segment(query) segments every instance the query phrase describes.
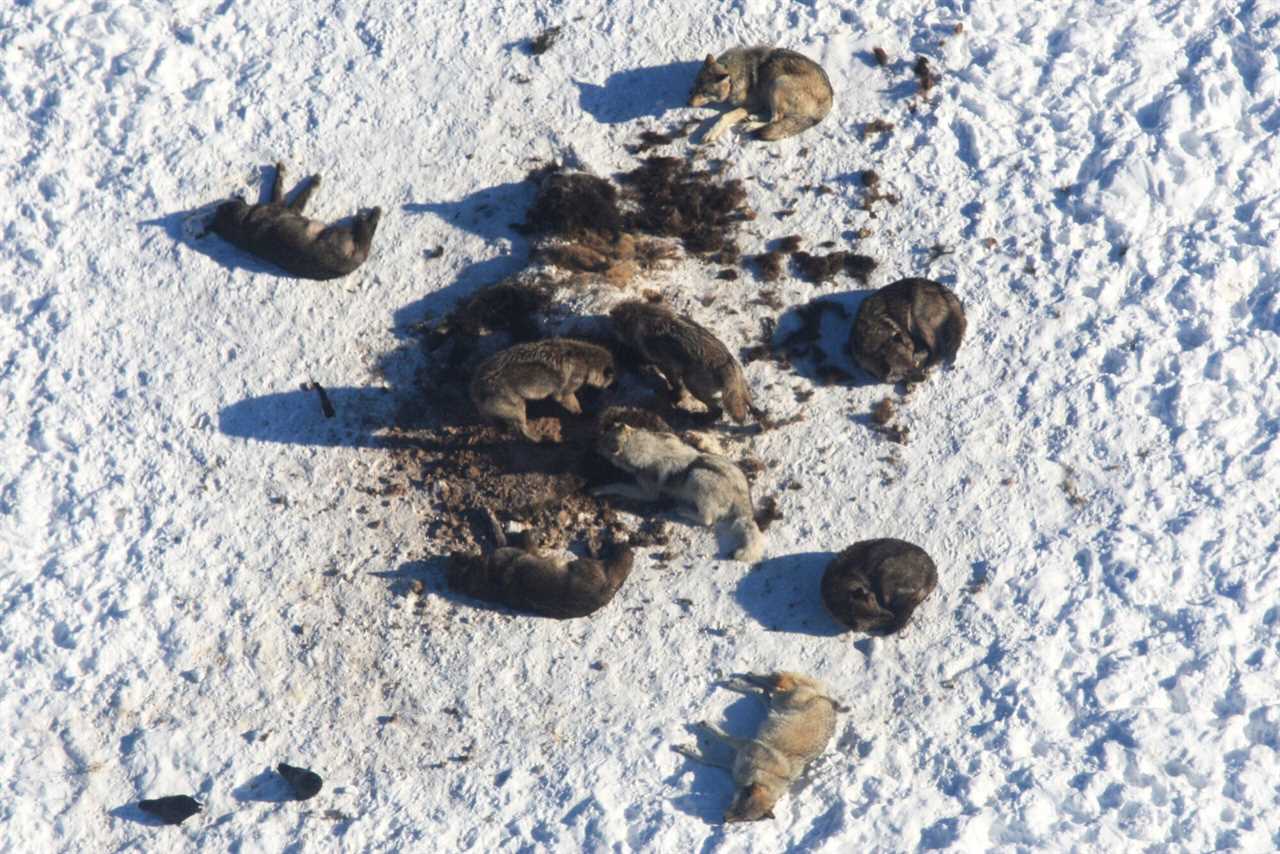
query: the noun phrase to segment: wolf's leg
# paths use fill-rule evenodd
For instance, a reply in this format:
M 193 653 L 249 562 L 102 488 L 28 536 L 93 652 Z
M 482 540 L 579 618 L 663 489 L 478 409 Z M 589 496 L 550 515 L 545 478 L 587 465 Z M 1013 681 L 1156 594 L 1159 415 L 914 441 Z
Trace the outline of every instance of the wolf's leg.
M 677 508 L 677 512 L 693 523 L 700 526 L 709 527 L 715 524 L 717 520 L 715 516 L 707 509 L 696 505 L 680 504 Z
M 381 215 L 381 208 L 375 207 L 369 212 L 358 217 L 353 227 L 354 241 L 354 255 L 363 258 L 367 258 L 371 247 L 371 243 L 379 223 Z
M 704 721 L 697 725 L 698 729 L 710 736 L 729 745 L 736 751 L 750 743 L 750 739 L 742 739 L 731 736 L 715 725 Z
M 555 398 L 560 405 L 569 412 L 573 414 L 581 414 L 582 410 L 580 404 L 573 390 L 560 395 Z
M 673 745 L 672 749 L 676 752 L 696 761 L 710 766 L 732 771 L 732 761 L 727 761 L 710 757 L 695 748 L 681 745 Z
M 294 212 L 301 214 L 315 189 L 319 186 L 321 179 L 319 174 L 311 176 L 311 177 L 304 188 L 298 192 L 288 206 Z
M 773 120 L 761 127 L 753 133 L 754 138 L 763 141 L 774 141 L 793 136 L 816 125 L 821 119 L 801 115 L 781 116 Z
M 634 484 L 622 482 L 597 487 L 592 490 L 592 494 L 598 497 L 609 495 L 613 495 L 645 501 L 655 501 L 659 496 L 658 490 L 654 488 L 648 488 L 643 484 Z
M 275 173 L 270 193 L 270 201 L 272 204 L 281 202 L 283 195 L 283 181 L 285 170 L 285 166 L 281 161 L 275 164 Z
M 749 111 L 744 108 L 736 108 L 723 114 L 716 123 L 703 138 L 703 144 L 713 142 L 721 136 L 733 125 L 749 117 Z

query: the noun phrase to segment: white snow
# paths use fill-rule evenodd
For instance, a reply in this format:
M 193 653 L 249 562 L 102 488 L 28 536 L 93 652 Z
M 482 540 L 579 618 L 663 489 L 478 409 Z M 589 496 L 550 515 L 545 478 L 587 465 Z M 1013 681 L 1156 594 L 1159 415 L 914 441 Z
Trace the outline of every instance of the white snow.
M 0 8 L 0 730 L 0 846 L 6 850 L 419 851 L 1275 850 L 1280 826 L 1280 471 L 1280 8 L 1261 0 L 876 3 L 436 0 L 432 2 L 18 2 Z M 670 562 L 645 557 L 611 606 L 589 619 L 556 624 L 446 597 L 426 528 L 430 489 L 380 440 L 403 402 L 432 396 L 412 381 L 422 357 L 409 327 L 524 264 L 529 244 L 512 229 L 532 195 L 522 178 L 539 159 L 568 158 L 602 174 L 633 167 L 626 143 L 700 112 L 682 106 L 698 60 L 751 41 L 785 44 L 822 61 L 837 91 L 834 113 L 811 132 L 769 147 L 728 137 L 716 145 L 761 215 L 742 236 L 746 252 L 792 232 L 816 242 L 870 228 L 856 248 L 881 260 L 872 285 L 924 274 L 950 285 L 967 305 L 970 333 L 955 368 L 938 372 L 901 406 L 912 440 L 900 448 L 867 429 L 866 415 L 888 386 L 819 386 L 803 405 L 791 393 L 812 383 L 767 361 L 747 366 L 758 399 L 779 416 L 803 407 L 807 419 L 739 447 L 772 462 L 754 490 L 781 500 L 759 568 L 716 559 L 711 533 L 678 525 Z M 725 771 L 693 765 L 670 749 L 703 717 L 749 733 L 760 709 L 713 684 L 727 672 L 792 668 L 826 679 L 847 706 L 833 743 L 768 822 L 737 828 L 718 823 L 733 788 Z M 197 230 L 210 205 L 236 191 L 256 197 L 273 161 L 326 177 L 308 212 L 329 220 L 378 203 L 385 211 L 369 263 L 336 284 L 288 279 Z M 839 636 L 817 600 L 817 580 L 832 551 L 878 535 L 911 539 L 936 557 L 941 583 L 901 637 Z M 652 281 L 736 349 L 754 342 L 767 309 L 746 300 L 760 285 L 691 260 Z M 307 803 L 262 801 L 264 772 L 282 760 L 319 771 L 326 788 Z M 196 793 L 207 810 L 176 829 L 139 821 L 138 799 Z M 901 204 L 860 210 L 862 169 L 875 169 Z M 909 64 L 922 53 L 942 75 L 928 102 L 919 102 Z M 785 280 L 776 289 L 789 305 L 850 287 Z M 520 45 L 553 23 L 563 38 L 539 58 Z M 325 420 L 307 380 L 328 387 L 339 417 Z M 895 132 L 862 139 L 861 126 L 882 117 Z M 404 587 L 426 580 L 421 609 Z

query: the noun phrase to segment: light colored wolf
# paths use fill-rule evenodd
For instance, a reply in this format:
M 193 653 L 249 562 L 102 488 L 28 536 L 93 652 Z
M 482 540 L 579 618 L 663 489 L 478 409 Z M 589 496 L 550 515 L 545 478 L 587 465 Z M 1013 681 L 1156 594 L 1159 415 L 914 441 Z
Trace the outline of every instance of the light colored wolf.
M 820 681 L 797 673 L 780 672 L 770 675 L 743 674 L 723 683 L 724 687 L 750 695 L 762 691 L 768 704 L 768 714 L 753 739 L 737 739 L 707 721 L 699 724 L 700 729 L 733 747 L 736 752 L 732 764 L 714 760 L 692 747 L 676 746 L 674 750 L 694 760 L 730 770 L 736 787 L 734 798 L 725 815 L 725 822 L 752 821 L 773 817 L 772 808 L 793 781 L 799 777 L 807 764 L 821 754 L 834 733 L 838 705 Z
M 606 387 L 614 381 L 614 365 L 612 355 L 606 348 L 574 339 L 553 338 L 514 346 L 497 353 L 479 365 L 470 384 L 470 395 L 478 410 L 483 414 L 503 421 L 533 442 L 540 440 L 529 431 L 526 420 L 526 401 L 551 397 L 572 414 L 583 412 L 575 394 L 583 385 Z
M 636 483 L 618 483 L 595 488 L 594 495 L 617 495 L 651 502 L 667 495 L 679 500 L 684 515 L 698 525 L 711 526 L 727 518 L 738 543 L 732 558 L 747 562 L 758 562 L 763 550 L 763 536 L 756 524 L 747 480 L 741 469 L 729 459 L 718 455 L 699 452 L 674 435 L 629 427 L 625 424 L 618 424 L 602 434 L 597 445 L 598 452 L 616 466 L 635 475 Z
M 640 301 L 627 301 L 615 307 L 609 312 L 619 339 L 636 350 L 645 361 L 655 363 L 679 398 L 686 389 L 714 413 L 719 414 L 721 405 L 738 424 L 747 420 L 752 400 L 741 366 L 728 349 L 714 334 L 691 319 L 678 315 L 666 306 Z
M 749 116 L 768 116 L 768 121 L 756 127 L 754 135 L 757 139 L 771 141 L 793 136 L 815 125 L 829 113 L 832 107 L 833 91 L 826 73 L 817 63 L 794 51 L 766 46 L 734 47 L 717 57 L 708 55 L 697 76 L 689 104 L 695 108 L 725 101 L 733 108 L 722 115 L 705 137 L 703 142 L 712 143 L 734 124 L 744 121 Z
M 967 324 L 963 307 L 953 292 L 938 282 L 920 278 L 908 278 L 891 283 L 866 298 L 859 308 L 848 343 L 849 354 L 866 370 L 885 382 L 922 382 L 928 369 L 942 360 L 953 362 L 965 335 Z
M 351 226 L 330 225 L 303 216 L 302 210 L 321 180 L 319 175 L 312 176 L 310 181 L 287 205 L 283 201 L 284 164 L 276 163 L 270 203 L 250 204 L 237 197 L 218 206 L 209 229 L 241 249 L 271 262 L 296 276 L 320 280 L 337 278 L 353 272 L 367 259 L 382 210 L 376 207 L 358 214 Z

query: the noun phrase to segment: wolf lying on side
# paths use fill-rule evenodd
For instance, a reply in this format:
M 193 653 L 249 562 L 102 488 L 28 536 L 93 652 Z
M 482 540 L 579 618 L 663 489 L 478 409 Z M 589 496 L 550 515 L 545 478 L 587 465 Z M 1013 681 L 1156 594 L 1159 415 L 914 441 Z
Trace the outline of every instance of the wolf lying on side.
M 764 693 L 769 710 L 755 737 L 751 739 L 738 739 L 706 721 L 698 725 L 702 730 L 733 747 L 737 753 L 731 763 L 717 762 L 692 747 L 676 746 L 674 750 L 694 760 L 730 770 L 737 788 L 732 802 L 725 814 L 725 822 L 752 821 L 773 817 L 772 808 L 793 781 L 799 777 L 807 764 L 822 753 L 835 731 L 837 704 L 828 694 L 825 686 L 813 678 L 790 672 L 781 672 L 770 675 L 742 675 L 724 683 L 724 687 L 748 694 Z
M 859 308 L 848 342 L 849 354 L 866 370 L 885 382 L 918 382 L 924 380 L 927 369 L 942 361 L 953 362 L 965 335 L 967 324 L 963 307 L 953 292 L 938 282 L 920 278 L 908 278 L 891 283 L 867 297 Z
M 769 115 L 768 121 L 754 131 L 755 139 L 770 141 L 793 136 L 817 124 L 831 111 L 833 97 L 832 87 L 824 70 L 815 62 L 793 51 L 765 46 L 731 48 L 717 58 L 709 54 L 697 76 L 689 105 L 699 107 L 713 103 L 726 102 L 734 108 L 723 114 L 703 139 L 707 143 L 713 142 L 733 125 L 753 116 Z
M 470 396 L 481 414 L 503 421 L 531 441 L 538 442 L 538 438 L 529 431 L 526 420 L 526 401 L 551 397 L 572 414 L 583 412 L 575 394 L 584 385 L 600 388 L 610 385 L 614 379 L 613 355 L 605 348 L 575 339 L 553 338 L 514 346 L 497 353 L 479 365 L 470 384 Z
M 758 562 L 763 552 L 763 536 L 756 524 L 747 480 L 741 469 L 726 457 L 697 451 L 672 434 L 654 432 L 618 424 L 600 436 L 596 450 L 616 466 L 636 476 L 636 484 L 618 483 L 595 488 L 594 495 L 617 495 L 651 502 L 666 494 L 680 501 L 682 513 L 696 524 L 708 527 L 727 518 L 738 543 L 732 558 L 747 562 Z
M 209 229 L 241 249 L 273 263 L 299 277 L 323 280 L 337 278 L 353 272 L 367 259 L 374 234 L 380 221 L 381 209 L 377 207 L 359 214 L 350 227 L 327 224 L 302 216 L 303 208 L 320 182 L 320 176 L 316 174 L 289 204 L 282 203 L 284 164 L 276 163 L 270 203 L 250 204 L 237 197 L 218 206 Z
M 499 548 L 485 556 L 455 552 L 450 558 L 447 574 L 449 589 L 480 599 L 502 603 L 514 608 L 557 619 L 566 619 L 588 616 L 608 604 L 628 577 L 633 565 L 633 553 L 630 547 L 611 546 L 602 559 L 584 558 L 568 560 L 547 555 L 534 548 L 509 547 L 495 519 L 493 523 Z
M 619 339 L 636 350 L 644 360 L 657 366 L 679 398 L 686 389 L 718 416 L 721 405 L 737 423 L 745 423 L 752 401 L 741 366 L 722 342 L 710 331 L 688 318 L 676 314 L 665 306 L 639 301 L 628 301 L 615 306 L 610 315 Z

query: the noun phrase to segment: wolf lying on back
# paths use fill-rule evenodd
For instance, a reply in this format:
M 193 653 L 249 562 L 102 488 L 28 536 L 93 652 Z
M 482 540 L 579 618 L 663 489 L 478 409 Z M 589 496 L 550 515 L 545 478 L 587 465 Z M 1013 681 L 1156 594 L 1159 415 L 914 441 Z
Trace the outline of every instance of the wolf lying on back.
M 303 208 L 320 182 L 320 176 L 316 174 L 289 204 L 282 203 L 284 165 L 277 162 L 270 203 L 250 204 L 238 197 L 218 206 L 209 229 L 241 249 L 271 262 L 299 277 L 323 280 L 337 278 L 351 273 L 366 261 L 382 210 L 376 207 L 357 216 L 352 227 L 330 225 L 302 216 Z
M 764 46 L 732 48 L 718 58 L 708 55 L 696 79 L 689 106 L 696 107 L 725 101 L 734 108 L 725 113 L 705 136 L 704 142 L 712 143 L 734 124 L 744 121 L 749 116 L 769 115 L 769 120 L 754 131 L 755 138 L 767 141 L 778 140 L 795 135 L 817 124 L 830 112 L 834 93 L 827 75 L 817 63 L 794 51 Z
M 780 672 L 768 676 L 747 674 L 724 683 L 724 687 L 751 695 L 762 690 L 769 706 L 768 715 L 753 739 L 737 739 L 705 721 L 699 725 L 702 730 L 732 746 L 737 751 L 731 764 L 714 761 L 694 748 L 675 746 L 676 751 L 698 761 L 730 770 L 737 788 L 732 802 L 725 814 L 725 822 L 752 821 L 773 817 L 772 808 L 793 781 L 799 777 L 807 764 L 822 753 L 835 730 L 837 705 L 820 681 L 796 673 Z
M 610 545 L 602 559 L 582 558 L 567 560 L 547 555 L 535 548 L 509 547 L 497 521 L 491 517 L 499 548 L 484 556 L 456 552 L 451 556 L 447 574 L 450 589 L 484 600 L 499 602 L 514 608 L 557 619 L 566 619 L 588 616 L 608 604 L 628 577 L 633 565 L 633 550 L 625 546 Z
M 739 542 L 732 558 L 747 562 L 757 562 L 763 553 L 763 536 L 755 522 L 748 482 L 741 469 L 729 459 L 715 454 L 702 453 L 687 445 L 673 434 L 654 432 L 619 424 L 602 435 L 597 446 L 598 452 L 616 466 L 637 476 L 635 484 L 619 483 L 595 488 L 594 495 L 617 495 L 651 502 L 666 494 L 681 502 L 684 515 L 698 525 L 711 526 L 727 518 Z

